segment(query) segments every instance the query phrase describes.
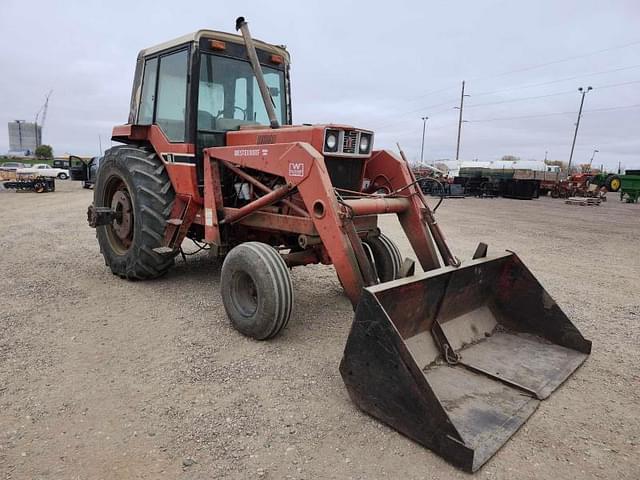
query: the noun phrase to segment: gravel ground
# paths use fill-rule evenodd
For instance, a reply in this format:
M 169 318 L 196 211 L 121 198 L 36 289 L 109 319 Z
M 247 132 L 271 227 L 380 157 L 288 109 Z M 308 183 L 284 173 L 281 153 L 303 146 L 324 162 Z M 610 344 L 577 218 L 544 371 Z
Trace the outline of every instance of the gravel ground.
M 73 182 L 58 182 L 58 191 L 51 194 L 0 192 L 0 432 L 0 477 L 9 479 L 212 478 L 400 478 L 413 479 L 470 478 L 429 451 L 358 411 L 349 399 L 337 370 L 353 313 L 331 267 L 315 266 L 294 269 L 295 304 L 292 320 L 281 336 L 271 342 L 254 342 L 234 332 L 226 320 L 219 293 L 219 263 L 201 253 L 157 281 L 128 283 L 112 275 L 102 261 L 93 231 L 86 226 L 85 213 L 92 194 Z M 640 255 L 640 205 L 621 204 L 614 195 L 600 207 L 571 206 L 549 198 L 532 201 L 463 199 L 445 201 L 437 215 L 453 249 L 462 259 L 470 257 L 478 241 L 486 241 L 494 252 L 508 248 L 516 251 L 594 346 L 592 355 L 570 380 L 545 402 L 518 433 L 475 476 L 479 479 L 572 479 L 595 478 L 638 479 L 640 470 Z M 394 217 L 384 217 L 380 224 L 408 256 L 408 246 Z

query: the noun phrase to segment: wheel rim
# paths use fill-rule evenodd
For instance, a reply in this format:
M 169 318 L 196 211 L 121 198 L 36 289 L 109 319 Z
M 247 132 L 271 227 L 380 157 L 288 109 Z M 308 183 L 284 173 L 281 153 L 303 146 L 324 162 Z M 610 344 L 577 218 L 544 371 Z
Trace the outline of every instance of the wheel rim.
M 113 211 L 116 212 L 115 218 L 112 223 L 106 226 L 107 237 L 113 250 L 120 254 L 126 253 L 133 243 L 134 229 L 134 224 L 133 201 L 126 185 L 119 177 L 114 177 L 107 182 L 103 204 L 110 206 Z
M 369 262 L 373 270 L 377 283 L 381 282 L 378 271 L 378 265 L 377 267 L 375 256 L 370 245 L 366 242 L 362 242 L 362 245 Z
M 613 190 L 615 190 L 619 189 L 620 185 L 620 180 L 616 179 L 613 179 L 611 182 L 611 186 Z
M 231 294 L 231 299 L 235 308 L 239 312 L 245 317 L 250 317 L 255 314 L 258 308 L 259 297 L 257 288 L 253 279 L 249 274 L 243 271 L 240 271 L 235 274 L 232 279 Z

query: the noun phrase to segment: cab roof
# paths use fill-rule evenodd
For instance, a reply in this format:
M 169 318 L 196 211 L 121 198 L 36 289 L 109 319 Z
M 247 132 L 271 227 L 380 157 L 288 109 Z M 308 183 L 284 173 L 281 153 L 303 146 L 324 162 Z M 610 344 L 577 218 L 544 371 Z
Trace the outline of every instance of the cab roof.
M 139 54 L 140 57 L 146 57 L 177 46 L 188 43 L 198 43 L 202 38 L 220 40 L 224 42 L 229 42 L 244 45 L 244 38 L 240 35 L 211 30 L 202 29 L 197 31 L 151 47 L 141 50 Z M 254 39 L 255 47 L 264 51 L 283 56 L 286 62 L 290 63 L 290 57 L 284 45 L 278 46 Z

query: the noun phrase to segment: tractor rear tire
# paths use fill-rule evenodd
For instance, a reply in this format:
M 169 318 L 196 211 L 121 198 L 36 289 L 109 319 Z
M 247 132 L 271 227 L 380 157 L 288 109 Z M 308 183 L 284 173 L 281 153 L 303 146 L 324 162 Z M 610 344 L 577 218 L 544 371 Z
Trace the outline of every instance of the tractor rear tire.
M 164 232 L 175 198 L 175 193 L 163 163 L 153 151 L 133 146 L 121 146 L 108 149 L 101 163 L 94 188 L 94 207 L 109 207 L 121 213 L 121 220 L 114 220 L 111 224 L 96 227 L 96 235 L 106 264 L 115 275 L 132 280 L 154 279 L 163 275 L 174 265 L 175 251 L 168 253 L 158 253 L 153 250 L 163 245 Z
M 609 192 L 618 192 L 621 186 L 621 181 L 619 176 L 617 175 L 610 175 L 606 178 L 605 182 L 605 186 Z
M 380 233 L 379 236 L 374 236 L 366 238 L 363 242 L 370 248 L 373 258 L 374 266 L 380 283 L 382 283 L 396 279 L 400 277 L 403 261 L 398 248 L 394 242 L 384 234 Z
M 234 247 L 224 259 L 221 274 L 221 293 L 224 306 L 233 327 L 246 336 L 259 340 L 265 340 L 275 337 L 287 324 L 291 315 L 293 300 L 293 291 L 289 271 L 284 260 L 274 248 L 261 242 L 247 242 Z

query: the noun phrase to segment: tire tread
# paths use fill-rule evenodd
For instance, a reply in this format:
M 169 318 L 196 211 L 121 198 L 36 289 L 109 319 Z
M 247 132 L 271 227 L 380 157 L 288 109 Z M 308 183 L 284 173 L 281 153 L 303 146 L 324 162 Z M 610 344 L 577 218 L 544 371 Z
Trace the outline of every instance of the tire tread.
M 100 167 L 108 165 L 117 170 L 127 171 L 133 184 L 130 192 L 134 196 L 134 215 L 141 216 L 142 225 L 134 235 L 133 245 L 124 257 L 113 252 L 106 237 L 106 233 L 97 231 L 98 240 L 106 263 L 114 274 L 132 280 L 140 280 L 156 278 L 165 274 L 173 265 L 177 251 L 166 254 L 158 254 L 152 250 L 162 245 L 166 224 L 174 202 L 175 194 L 164 165 L 155 153 L 146 148 L 126 145 L 113 147 L 106 152 Z M 96 183 L 94 203 L 100 206 L 103 201 L 99 199 L 100 189 Z M 100 182 L 100 174 L 95 182 Z

